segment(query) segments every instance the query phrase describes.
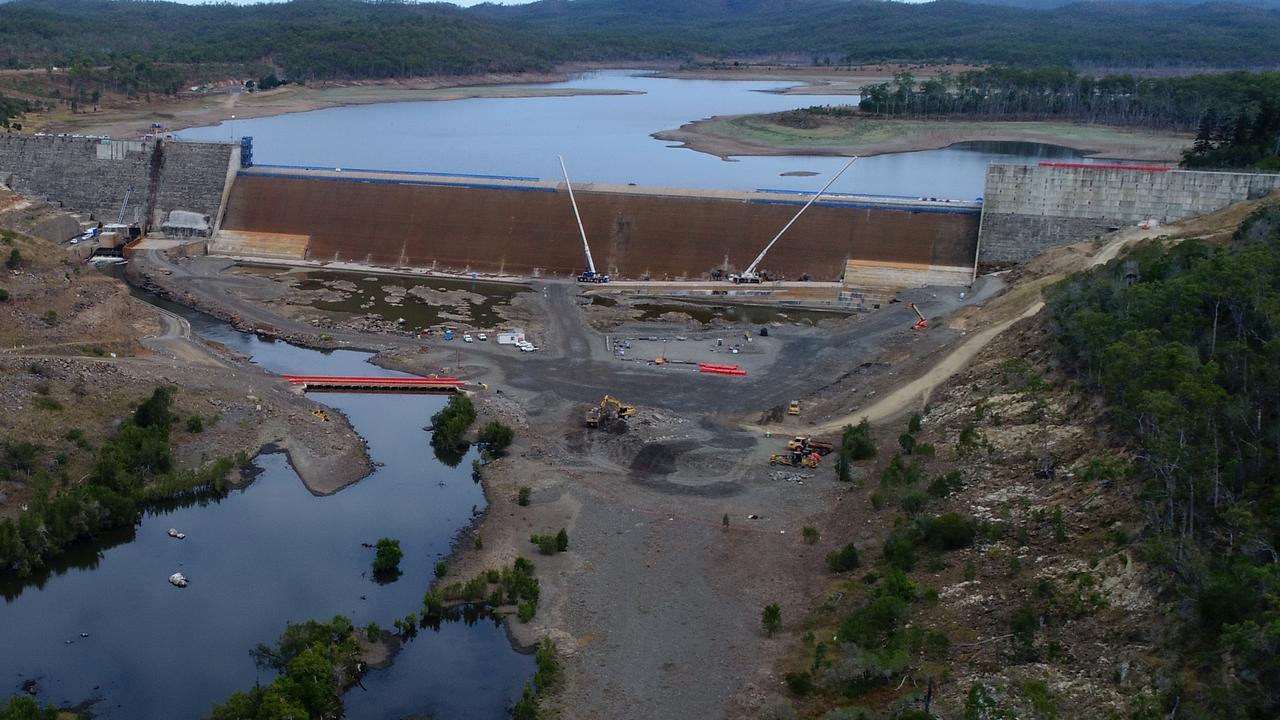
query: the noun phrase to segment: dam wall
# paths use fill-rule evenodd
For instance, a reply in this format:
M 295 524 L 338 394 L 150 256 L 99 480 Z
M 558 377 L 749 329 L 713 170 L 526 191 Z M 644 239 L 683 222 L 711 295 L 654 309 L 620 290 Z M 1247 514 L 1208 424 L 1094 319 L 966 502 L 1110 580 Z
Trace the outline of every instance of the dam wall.
M 986 173 L 981 228 L 979 262 L 986 265 L 1024 262 L 1050 247 L 1088 240 L 1115 226 L 1133 225 L 1149 220 L 1166 223 L 1220 209 L 1234 203 L 1261 197 L 1280 187 L 1280 174 L 1190 171 L 1150 167 L 1056 163 L 1029 165 L 991 163 Z
M 573 275 L 585 269 L 584 251 L 565 186 L 523 178 L 466 178 L 385 173 L 313 172 L 265 167 L 241 170 L 231 188 L 222 229 L 211 250 L 215 252 L 446 270 L 558 276 Z M 598 270 L 623 278 L 695 279 L 744 269 L 808 199 L 804 195 L 779 191 L 745 193 L 586 185 L 574 188 Z M 771 251 L 759 268 L 783 279 L 840 280 L 849 260 L 894 263 L 906 268 L 973 267 L 980 208 L 974 203 L 832 196 L 813 205 Z
M 240 145 L 225 143 L 193 143 L 151 138 L 143 140 L 111 140 L 106 138 L 15 134 L 0 134 L 0 182 L 14 190 L 104 222 L 117 222 L 128 195 L 123 222 L 159 228 L 176 209 L 208 219 L 210 232 L 217 219 L 230 168 L 239 168 Z

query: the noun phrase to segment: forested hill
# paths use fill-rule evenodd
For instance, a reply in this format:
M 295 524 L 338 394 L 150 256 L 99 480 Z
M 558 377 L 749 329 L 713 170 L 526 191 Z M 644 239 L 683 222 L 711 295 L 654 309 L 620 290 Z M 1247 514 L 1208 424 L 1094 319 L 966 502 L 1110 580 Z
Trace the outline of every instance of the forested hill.
M 646 51 L 646 43 L 661 39 L 664 45 L 712 55 L 746 57 L 780 53 L 835 63 L 887 61 L 958 61 L 1028 65 L 1056 64 L 1145 66 L 1162 65 L 1280 68 L 1280 9 L 1223 3 L 1190 5 L 1091 2 L 1044 10 L 945 0 L 924 4 L 853 0 L 544 0 L 526 5 L 476 7 L 471 13 L 495 19 L 518 21 L 536 27 L 570 31 L 584 39 L 611 34 L 618 49 L 635 53 Z
M 196 5 L 128 0 L 17 0 L 0 5 L 0 66 L 11 68 L 141 66 L 267 64 L 294 79 L 375 78 L 543 70 L 562 62 L 710 58 L 784 57 L 824 62 L 941 61 L 1035 65 L 1230 67 L 1280 67 L 1280 10 L 1220 3 L 1187 6 L 1087 2 L 1044 11 L 946 0 L 925 4 L 851 0 L 546 0 L 522 6 L 482 6 L 466 10 L 444 3 L 359 2 L 355 0 L 308 0 L 244 6 L 225 4 Z
M 120 61 L 194 64 L 267 62 L 297 79 L 356 77 L 375 78 L 535 70 L 549 68 L 556 58 L 545 30 L 523 29 L 466 12 L 452 4 L 369 3 L 352 0 L 295 0 L 291 2 L 247 5 L 91 0 L 17 0 L 0 6 L 0 64 L 10 67 L 72 66 L 80 62 L 100 66 Z

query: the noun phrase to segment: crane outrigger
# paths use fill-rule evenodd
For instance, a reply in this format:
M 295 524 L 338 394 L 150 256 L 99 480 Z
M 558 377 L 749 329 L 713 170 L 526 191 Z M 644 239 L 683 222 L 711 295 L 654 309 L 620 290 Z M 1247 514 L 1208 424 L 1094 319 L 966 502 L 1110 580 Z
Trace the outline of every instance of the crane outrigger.
M 577 276 L 577 281 L 587 283 L 609 283 L 609 275 L 597 273 L 587 239 L 586 234 L 567 171 L 563 157 L 559 155 L 560 162 L 571 202 L 584 247 L 588 269 Z
M 730 281 L 736 284 L 759 284 L 762 280 L 756 269 L 762 261 L 767 253 L 781 237 L 811 205 L 819 199 L 830 187 L 859 157 L 854 156 L 812 197 L 808 201 L 774 237 L 765 247 L 745 271 L 740 274 L 733 274 L 729 276 Z

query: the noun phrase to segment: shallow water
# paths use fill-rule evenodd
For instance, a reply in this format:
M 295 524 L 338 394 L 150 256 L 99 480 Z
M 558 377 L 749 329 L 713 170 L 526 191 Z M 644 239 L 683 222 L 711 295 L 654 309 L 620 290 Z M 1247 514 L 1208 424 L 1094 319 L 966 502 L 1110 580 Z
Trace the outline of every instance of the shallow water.
M 564 155 L 573 181 L 742 190 L 769 188 L 816 191 L 845 161 L 839 158 L 807 156 L 739 157 L 727 161 L 652 138 L 651 134 L 711 116 L 782 111 L 814 105 L 857 101 L 851 97 L 791 96 L 769 92 L 795 83 L 652 78 L 634 71 L 606 71 L 585 75 L 551 87 L 629 89 L 643 94 L 529 98 L 483 98 L 441 102 L 386 103 L 328 109 L 267 118 L 242 120 L 179 132 L 186 139 L 219 140 L 252 135 L 256 163 L 447 172 L 561 179 L 556 155 Z M 982 194 L 986 164 L 991 161 L 1085 160 L 1075 150 L 1040 144 L 979 142 L 937 150 L 862 158 L 832 187 L 832 191 L 970 200 Z M 790 172 L 811 172 L 823 177 L 782 176 Z
M 345 614 L 360 628 L 372 621 L 390 628 L 394 619 L 419 610 L 436 561 L 448 552 L 456 532 L 486 506 L 482 490 L 470 477 L 470 456 L 454 469 L 435 460 L 424 427 L 445 399 L 439 396 L 326 394 L 320 399 L 348 416 L 380 466 L 366 479 L 328 498 L 309 494 L 281 453 L 256 458 L 260 473 L 251 485 L 213 503 L 148 514 L 136 531 L 82 546 L 38 586 L 7 584 L 0 616 L 0 695 L 18 691 L 23 680 L 37 679 L 42 703 L 73 704 L 95 697 L 94 715 L 103 718 L 194 718 L 207 715 L 213 704 L 272 676 L 255 668 L 248 651 L 259 642 L 273 643 L 287 622 Z M 429 713 L 438 718 L 502 718 L 533 671 L 533 658 L 512 651 L 504 630 L 490 620 L 471 624 L 446 622 L 438 631 L 422 630 L 388 670 L 374 671 L 351 699 L 353 718 L 399 718 L 408 713 Z M 192 315 L 195 331 L 252 356 L 255 362 L 275 372 L 398 375 L 367 363 L 368 354 L 350 351 L 318 352 L 237 333 L 206 318 Z M 362 546 L 384 536 L 398 538 L 405 553 L 398 581 L 380 586 L 369 577 L 374 550 Z M 165 578 L 179 570 L 192 582 L 184 591 L 171 587 Z M 187 540 L 175 541 L 165 534 L 170 526 L 187 533 Z
M 372 276 L 365 273 L 350 273 L 325 271 L 296 273 L 299 290 L 321 290 L 334 281 L 347 281 L 357 286 L 357 292 L 349 293 L 349 297 L 335 301 L 315 301 L 309 305 L 319 309 L 357 314 L 374 314 L 391 323 L 403 318 L 403 328 L 407 330 L 424 329 L 455 320 L 444 315 L 457 315 L 469 318 L 466 323 L 479 328 L 493 328 L 503 323 L 502 308 L 509 305 L 517 294 L 528 291 L 528 286 L 437 278 L 426 279 L 410 277 Z M 387 303 L 383 286 L 400 285 L 408 290 L 418 286 L 444 291 L 463 291 L 482 296 L 481 302 L 464 301 L 460 306 L 437 305 L 410 294 L 405 295 L 400 306 Z

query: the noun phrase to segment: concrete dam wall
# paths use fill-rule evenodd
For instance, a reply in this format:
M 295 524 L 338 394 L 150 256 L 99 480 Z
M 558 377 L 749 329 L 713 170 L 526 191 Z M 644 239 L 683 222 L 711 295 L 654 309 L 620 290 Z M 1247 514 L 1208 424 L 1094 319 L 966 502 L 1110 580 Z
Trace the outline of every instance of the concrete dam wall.
M 1165 223 L 1218 210 L 1236 202 L 1259 198 L 1280 187 L 1280 174 L 1189 171 L 1172 169 L 1054 163 L 1036 165 L 992 164 L 986 174 L 980 245 L 980 263 L 1009 263 L 1026 261 L 1047 248 L 1089 239 L 1114 226 L 1134 225 L 1149 219 Z
M 385 173 L 311 172 L 265 168 L 241 170 L 232 188 L 215 251 L 395 266 L 437 267 L 442 270 L 568 275 L 583 271 L 586 261 L 565 186 L 517 178 L 472 179 L 464 180 Z M 575 190 L 598 270 L 625 278 L 700 279 L 715 269 L 742 271 L 803 204 L 806 196 L 776 192 L 736 193 L 587 185 Z M 788 279 L 839 280 L 849 260 L 885 262 L 911 267 L 973 267 L 979 214 L 977 204 L 894 200 L 831 196 L 812 206 L 770 253 L 760 268 Z
M 0 134 L 0 182 L 23 194 L 43 199 L 67 210 L 93 216 L 99 222 L 117 222 L 127 194 L 124 222 L 159 228 L 175 209 L 208 218 L 210 226 L 215 225 L 231 170 L 239 168 L 240 145 L 213 143 L 191 143 L 157 139 L 137 140 L 113 140 L 85 137 Z

